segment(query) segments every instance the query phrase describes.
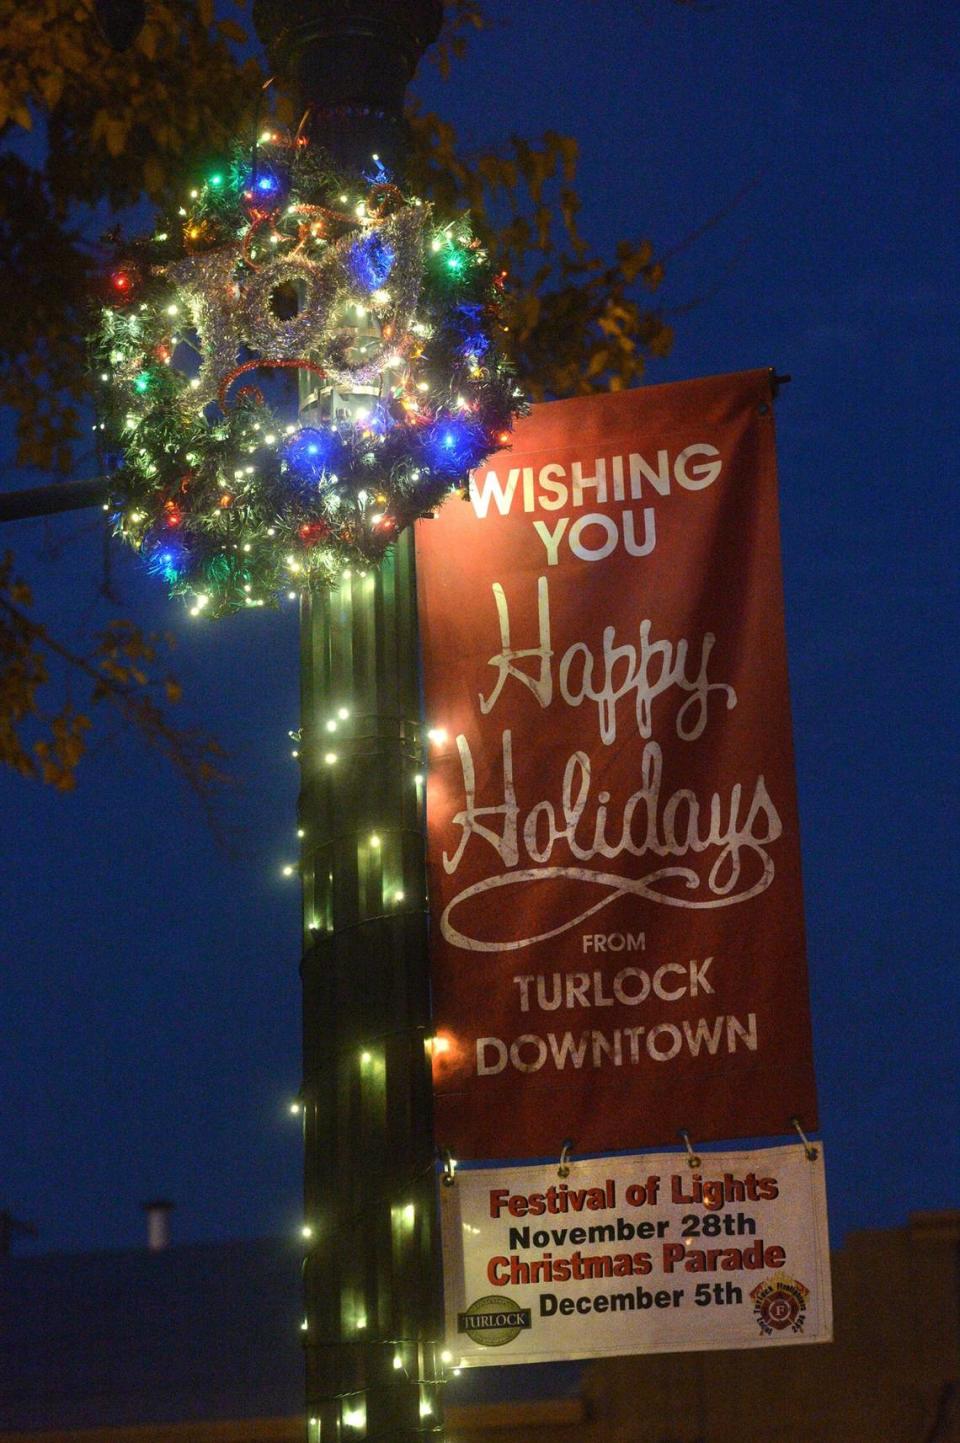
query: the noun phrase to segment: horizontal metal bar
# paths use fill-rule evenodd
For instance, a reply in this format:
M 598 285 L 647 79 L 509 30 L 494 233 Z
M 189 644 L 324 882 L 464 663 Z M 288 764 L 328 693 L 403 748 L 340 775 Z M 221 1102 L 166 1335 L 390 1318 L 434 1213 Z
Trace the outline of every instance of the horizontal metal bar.
M 112 480 L 108 475 L 81 480 L 64 482 L 41 487 L 0 492 L 0 522 L 31 518 L 102 504 L 107 500 L 111 492 Z

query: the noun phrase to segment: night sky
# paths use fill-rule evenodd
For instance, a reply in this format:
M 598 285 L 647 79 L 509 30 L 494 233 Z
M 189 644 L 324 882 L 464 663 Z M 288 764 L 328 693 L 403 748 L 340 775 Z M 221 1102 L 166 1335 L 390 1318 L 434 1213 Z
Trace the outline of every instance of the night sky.
M 913 1209 L 958 1206 L 957 896 L 954 632 L 956 610 L 958 305 L 956 268 L 957 14 L 935 0 L 770 5 L 764 0 L 721 0 L 687 8 L 622 0 L 490 3 L 491 26 L 446 85 L 426 65 L 416 91 L 474 146 L 551 128 L 580 137 L 584 230 L 601 249 L 642 234 L 671 257 L 661 301 L 677 329 L 673 356 L 649 367 L 651 383 L 770 365 L 793 376 L 777 403 L 786 602 L 803 845 L 814 1032 L 834 1241 L 854 1227 L 901 1225 Z M 299 1083 L 298 885 L 280 872 L 295 856 L 296 769 L 287 732 L 299 724 L 295 610 L 197 622 L 117 546 L 110 560 L 125 615 L 176 633 L 185 712 L 220 736 L 241 785 L 225 799 L 226 852 L 170 771 L 132 738 L 105 737 L 67 797 L 0 775 L 0 1204 L 38 1225 L 41 1237 L 20 1251 L 130 1247 L 145 1237 L 139 1202 L 158 1192 L 175 1200 L 178 1241 L 293 1233 L 299 1218 L 300 1129 L 286 1108 Z M 46 618 L 79 632 L 105 613 L 96 596 L 103 565 L 102 517 L 92 513 L 6 527 Z

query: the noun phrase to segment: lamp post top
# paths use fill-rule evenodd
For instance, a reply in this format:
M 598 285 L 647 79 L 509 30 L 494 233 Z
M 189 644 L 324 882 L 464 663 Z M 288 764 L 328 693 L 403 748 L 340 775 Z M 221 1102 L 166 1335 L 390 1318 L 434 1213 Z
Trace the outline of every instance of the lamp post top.
M 424 51 L 438 38 L 443 20 L 443 0 L 329 0 L 254 0 L 253 13 L 256 30 L 277 73 L 295 85 L 303 102 L 325 112 L 372 107 L 397 120 L 402 113 L 405 90 Z

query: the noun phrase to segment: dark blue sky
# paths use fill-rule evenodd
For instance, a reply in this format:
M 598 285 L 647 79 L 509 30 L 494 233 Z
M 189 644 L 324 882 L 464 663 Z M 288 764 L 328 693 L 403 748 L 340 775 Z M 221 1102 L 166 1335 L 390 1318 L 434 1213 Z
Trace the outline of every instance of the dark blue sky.
M 725 219 L 673 258 L 661 302 L 676 317 L 675 353 L 649 370 L 651 382 L 771 365 L 794 376 L 777 405 L 787 617 L 801 810 L 815 1040 L 834 1239 L 856 1226 L 898 1225 L 913 1208 L 959 1205 L 956 769 L 954 764 L 957 475 L 958 288 L 955 268 L 958 20 L 936 0 L 769 5 L 765 0 L 722 0 L 689 9 L 622 0 L 490 3 L 492 25 L 447 85 L 426 70 L 417 90 L 476 145 L 551 128 L 580 137 L 584 229 L 600 248 L 641 233 L 669 252 L 755 180 L 759 183 Z M 176 1236 L 190 1240 L 294 1231 L 299 1215 L 299 1137 L 285 1104 L 299 1082 L 298 898 L 280 866 L 295 857 L 296 768 L 287 735 L 299 716 L 295 614 L 251 614 L 220 623 L 196 622 L 119 549 L 112 558 L 127 612 L 146 625 L 174 629 L 188 709 L 220 736 L 244 785 L 227 803 L 236 855 L 224 856 L 172 775 L 130 739 L 107 743 L 83 764 L 77 793 L 66 798 L 0 775 L 0 1202 L 40 1226 L 42 1249 L 116 1247 L 141 1241 L 140 1200 L 159 1191 L 177 1200 Z M 95 615 L 102 550 L 99 519 L 86 514 L 7 528 L 47 616 L 84 625 Z

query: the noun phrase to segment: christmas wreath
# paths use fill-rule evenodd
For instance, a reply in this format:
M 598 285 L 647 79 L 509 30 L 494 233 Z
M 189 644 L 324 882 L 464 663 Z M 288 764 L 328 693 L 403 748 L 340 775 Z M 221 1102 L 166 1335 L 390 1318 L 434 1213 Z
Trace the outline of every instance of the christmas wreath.
M 364 176 L 344 176 L 302 137 L 268 131 L 252 149 L 207 173 L 178 212 L 148 238 L 119 249 L 106 278 L 93 359 L 99 386 L 101 434 L 115 464 L 114 527 L 193 609 L 215 615 L 266 603 L 304 586 L 333 583 L 351 566 L 376 563 L 407 524 L 432 510 L 487 454 L 503 446 L 523 402 L 500 346 L 499 298 L 503 283 L 464 217 L 440 221 L 429 205 L 403 193 L 378 165 Z

